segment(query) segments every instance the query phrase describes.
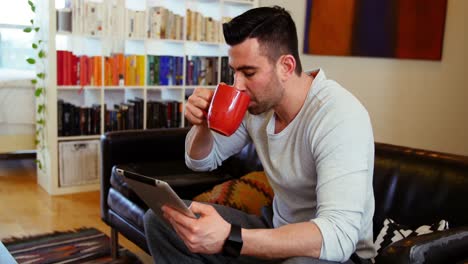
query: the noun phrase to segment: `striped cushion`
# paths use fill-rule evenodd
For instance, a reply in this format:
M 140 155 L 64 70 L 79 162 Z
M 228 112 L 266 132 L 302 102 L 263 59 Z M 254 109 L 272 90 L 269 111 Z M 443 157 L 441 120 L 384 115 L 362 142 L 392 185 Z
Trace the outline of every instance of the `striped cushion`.
M 247 174 L 238 179 L 227 181 L 221 184 L 217 185 L 212 189 L 197 196 L 193 199 L 194 201 L 220 204 L 241 210 L 250 214 L 260 215 L 262 206 L 266 206 L 271 205 L 274 194 L 272 189 L 264 172 L 257 171 Z
M 430 225 L 423 225 L 413 230 L 397 223 L 391 219 L 387 218 L 384 222 L 384 225 L 376 239 L 374 245 L 378 255 L 388 246 L 395 242 L 407 237 L 411 237 L 431 233 L 435 231 L 440 231 L 448 229 L 448 223 L 446 220 L 442 220 L 437 223 Z

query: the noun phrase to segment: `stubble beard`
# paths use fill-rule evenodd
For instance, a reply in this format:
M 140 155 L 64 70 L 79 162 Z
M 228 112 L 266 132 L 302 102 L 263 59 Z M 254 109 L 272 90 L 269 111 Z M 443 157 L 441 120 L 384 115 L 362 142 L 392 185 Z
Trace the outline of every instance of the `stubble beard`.
M 283 96 L 284 92 L 278 79 L 275 76 L 271 81 L 266 87 L 275 87 L 267 91 L 262 95 L 267 95 L 262 97 L 259 102 L 254 96 L 251 100 L 256 103 L 248 108 L 249 113 L 253 115 L 258 115 L 269 111 L 275 107 L 280 101 Z

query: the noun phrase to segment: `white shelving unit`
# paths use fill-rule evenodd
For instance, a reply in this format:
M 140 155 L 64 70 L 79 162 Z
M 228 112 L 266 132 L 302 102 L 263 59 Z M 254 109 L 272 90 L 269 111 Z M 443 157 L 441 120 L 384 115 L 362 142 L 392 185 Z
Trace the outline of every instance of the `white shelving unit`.
M 43 39 L 45 43 L 47 57 L 45 69 L 46 75 L 47 110 L 46 119 L 46 147 L 43 164 L 46 170 L 38 170 L 38 182 L 49 194 L 56 195 L 97 190 L 99 189 L 99 183 L 83 184 L 72 186 L 60 184 L 60 172 L 68 166 L 75 168 L 77 164 L 67 165 L 71 160 L 59 164 L 62 156 L 59 150 L 60 143 L 74 141 L 85 143 L 98 140 L 105 131 L 105 116 L 104 105 L 110 106 L 138 97 L 143 99 L 143 129 L 147 129 L 147 121 L 148 116 L 146 103 L 151 100 L 174 100 L 180 102 L 184 108 L 186 95 L 190 94 L 197 85 L 187 85 L 186 80 L 187 56 L 212 56 L 218 58 L 218 66 L 217 81 L 221 80 L 221 56 L 227 56 L 227 47 L 222 41 L 216 42 L 193 41 L 186 38 L 190 21 L 186 20 L 186 10 L 189 9 L 200 13 L 204 16 L 222 22 L 223 17 L 233 17 L 251 8 L 258 6 L 258 0 L 68 0 L 44 0 L 42 5 L 37 5 L 41 20 Z M 63 50 L 72 51 L 75 55 L 100 56 L 104 57 L 116 53 L 121 53 L 127 55 L 145 55 L 145 85 L 119 86 L 104 86 L 104 62 L 101 63 L 103 85 L 95 86 L 66 85 L 58 86 L 57 61 L 57 50 Z M 126 9 L 137 10 L 145 12 L 144 33 L 148 30 L 149 10 L 153 7 L 159 6 L 170 10 L 174 13 L 184 17 L 182 40 L 148 38 L 144 36 L 126 38 L 126 30 L 107 29 L 112 23 L 125 23 L 127 16 L 122 14 L 122 8 L 112 9 L 112 6 L 122 7 L 123 4 Z M 58 136 L 58 100 L 63 100 L 78 106 L 87 107 L 94 105 L 101 105 L 99 133 L 94 135 L 72 136 Z M 103 25 L 102 32 L 96 36 L 75 31 L 76 26 L 72 24 L 73 32 L 56 32 L 56 9 L 69 8 L 74 12 L 78 13 L 75 8 L 82 2 L 89 2 L 100 3 L 105 7 L 101 11 Z M 147 85 L 147 76 L 148 72 L 147 55 L 166 56 L 178 56 L 183 57 L 183 85 Z M 180 114 L 181 126 L 184 126 L 183 112 Z M 219 33 L 222 39 L 222 31 L 219 27 Z M 216 86 L 204 86 L 212 89 Z M 113 14 L 116 10 L 121 13 Z

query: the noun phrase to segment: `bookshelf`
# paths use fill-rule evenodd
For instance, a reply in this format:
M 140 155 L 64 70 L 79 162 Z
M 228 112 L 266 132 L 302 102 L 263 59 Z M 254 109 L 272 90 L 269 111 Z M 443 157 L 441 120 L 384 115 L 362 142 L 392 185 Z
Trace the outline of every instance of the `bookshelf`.
M 46 42 L 47 59 L 45 64 L 46 78 L 46 148 L 43 152 L 45 170 L 38 170 L 38 184 L 52 195 L 99 190 L 100 167 L 94 169 L 97 179 L 88 181 L 89 175 L 80 175 L 80 168 L 92 164 L 99 164 L 99 137 L 108 131 L 127 129 L 150 129 L 156 127 L 187 127 L 183 112 L 186 98 L 192 93 L 195 87 L 213 88 L 221 80 L 229 82 L 231 77 L 227 67 L 227 47 L 223 42 L 221 23 L 251 8 L 258 6 L 258 0 L 49 0 L 38 6 L 42 28 L 42 39 Z M 82 149 L 93 154 L 86 157 L 80 156 Z M 69 175 L 80 178 L 74 183 L 68 179 Z M 75 153 L 65 152 L 71 148 Z

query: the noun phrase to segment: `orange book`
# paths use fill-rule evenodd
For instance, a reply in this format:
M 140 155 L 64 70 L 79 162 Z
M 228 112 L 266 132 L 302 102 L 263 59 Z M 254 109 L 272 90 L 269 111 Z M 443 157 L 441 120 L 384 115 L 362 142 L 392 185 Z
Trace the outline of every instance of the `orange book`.
M 111 63 L 110 67 L 111 73 L 110 85 L 117 86 L 118 84 L 118 73 L 117 64 L 117 60 L 116 56 L 112 56 L 111 59 Z
M 105 69 L 104 76 L 104 85 L 107 86 L 111 86 L 112 84 L 112 57 L 105 57 L 105 64 L 104 71 Z
M 117 81 L 116 85 L 120 85 L 119 84 L 120 79 L 124 79 L 125 77 L 125 68 L 126 70 L 125 56 L 121 53 L 114 55 L 116 57 L 117 71 Z
M 95 62 L 94 61 L 94 57 L 89 57 L 88 60 L 88 73 L 87 71 L 88 76 L 87 77 L 89 81 L 88 85 L 95 85 L 94 74 L 93 76 L 94 70 L 95 65 L 94 67 Z
M 93 77 L 95 81 L 94 85 L 97 86 L 101 86 L 102 84 L 102 56 L 94 56 L 94 66 Z
M 88 67 L 89 60 L 88 62 L 88 57 L 84 55 L 81 55 L 79 61 L 80 65 L 80 69 L 79 84 L 82 86 L 89 85 L 88 72 Z

